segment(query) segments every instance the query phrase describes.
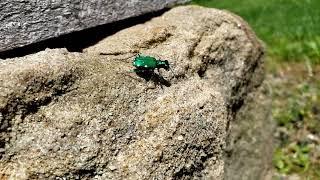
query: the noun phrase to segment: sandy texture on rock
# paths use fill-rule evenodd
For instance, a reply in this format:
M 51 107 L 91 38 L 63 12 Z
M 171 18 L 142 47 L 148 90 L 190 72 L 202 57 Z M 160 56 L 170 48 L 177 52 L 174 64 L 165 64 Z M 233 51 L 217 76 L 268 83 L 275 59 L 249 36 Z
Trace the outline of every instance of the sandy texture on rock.
M 175 8 L 148 22 L 121 31 L 86 49 L 84 53 L 70 53 L 63 49 L 48 50 L 21 58 L 0 61 L 0 106 L 1 134 L 0 143 L 1 153 L 0 169 L 4 178 L 31 179 L 77 178 L 86 179 L 178 179 L 203 178 L 222 179 L 225 173 L 225 164 L 224 153 L 231 124 L 241 107 L 247 94 L 259 86 L 263 78 L 261 68 L 263 49 L 260 43 L 247 25 L 239 17 L 223 11 L 192 6 L 184 6 Z M 169 60 L 173 72 L 162 70 L 148 81 L 129 71 L 133 69 L 131 62 L 136 52 Z M 260 171 L 252 172 L 261 175 Z

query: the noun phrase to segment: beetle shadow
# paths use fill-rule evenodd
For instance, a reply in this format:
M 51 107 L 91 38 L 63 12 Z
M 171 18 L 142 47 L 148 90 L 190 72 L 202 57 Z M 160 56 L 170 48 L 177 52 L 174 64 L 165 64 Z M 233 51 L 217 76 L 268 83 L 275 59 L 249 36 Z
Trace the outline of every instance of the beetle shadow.
M 171 85 L 171 83 L 167 80 L 163 78 L 164 77 L 158 74 L 153 71 L 136 71 L 135 73 L 140 77 L 144 79 L 148 82 L 149 81 L 153 81 L 156 85 L 160 85 L 162 88 L 162 85 L 167 86 L 165 87 L 170 87 Z

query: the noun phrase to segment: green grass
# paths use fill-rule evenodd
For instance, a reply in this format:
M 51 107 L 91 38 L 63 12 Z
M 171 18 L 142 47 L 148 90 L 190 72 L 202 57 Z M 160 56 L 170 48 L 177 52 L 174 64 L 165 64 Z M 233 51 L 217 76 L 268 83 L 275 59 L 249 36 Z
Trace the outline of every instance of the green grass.
M 305 61 L 307 60 L 313 63 L 320 64 L 320 0 L 239 0 L 194 0 L 193 3 L 204 6 L 222 9 L 226 9 L 239 15 L 249 22 L 249 23 L 260 38 L 268 45 L 268 54 L 279 61 Z

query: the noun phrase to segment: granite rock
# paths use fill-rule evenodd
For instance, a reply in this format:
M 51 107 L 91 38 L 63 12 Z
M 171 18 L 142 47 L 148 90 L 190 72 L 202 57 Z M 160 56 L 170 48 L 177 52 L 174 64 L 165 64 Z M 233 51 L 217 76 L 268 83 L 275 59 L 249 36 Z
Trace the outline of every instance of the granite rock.
M 204 179 L 242 178 L 246 171 L 255 178 L 264 176 L 263 169 L 270 162 L 261 158 L 272 151 L 271 147 L 259 152 L 255 150 L 266 147 L 272 125 L 268 120 L 269 104 L 262 100 L 260 111 L 253 105 L 249 106 L 248 97 L 262 97 L 259 87 L 263 80 L 263 58 L 264 50 L 261 43 L 246 23 L 236 15 L 224 11 L 193 6 L 182 6 L 173 9 L 145 23 L 122 30 L 80 53 L 71 53 L 64 49 L 50 49 L 23 57 L 4 60 L 0 61 L 0 89 L 1 135 L 0 144 L 1 152 L 0 170 L 2 178 L 31 179 L 53 179 L 57 178 L 76 179 Z M 160 70 L 150 77 L 141 77 L 132 72 L 132 59 L 138 53 L 152 56 L 170 61 L 171 71 Z M 259 143 L 251 140 L 255 137 L 243 138 L 240 142 L 247 142 L 248 146 L 237 145 L 234 140 L 246 131 L 250 127 L 254 132 L 265 132 L 251 134 L 258 137 Z M 234 128 L 246 121 L 259 124 L 249 127 L 245 124 L 244 128 Z M 238 152 L 256 152 L 248 159 Z M 250 114 L 260 112 L 255 117 L 242 115 Z M 232 163 L 237 160 L 237 155 L 241 155 L 240 162 Z M 254 158 L 259 162 L 259 167 L 255 167 Z M 236 152 L 228 157 L 227 152 Z M 242 164 L 241 172 L 236 170 Z M 231 173 L 239 173 L 231 178 Z

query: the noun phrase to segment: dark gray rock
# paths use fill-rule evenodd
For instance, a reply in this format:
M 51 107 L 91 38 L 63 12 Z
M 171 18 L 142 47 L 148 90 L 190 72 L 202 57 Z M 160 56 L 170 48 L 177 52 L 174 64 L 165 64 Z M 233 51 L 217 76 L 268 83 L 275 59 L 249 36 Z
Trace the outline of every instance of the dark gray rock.
M 261 94 L 258 90 L 263 78 L 263 47 L 246 23 L 238 17 L 228 12 L 195 6 L 176 7 L 161 16 L 144 23 L 123 30 L 105 39 L 81 53 L 70 53 L 63 49 L 47 50 L 28 56 L 0 61 L 0 101 L 1 123 L 1 152 L 0 170 L 3 178 L 32 179 L 52 179 L 56 178 L 77 179 L 192 179 L 222 179 L 226 177 L 252 177 L 260 180 L 264 174 L 264 168 L 268 166 L 269 160 L 254 159 L 273 152 L 268 143 L 263 143 L 270 132 L 271 122 L 263 120 L 269 117 L 268 101 L 259 108 L 248 104 L 250 97 L 257 97 Z M 132 59 L 136 52 L 169 60 L 173 72 L 161 69 L 158 75 L 153 75 L 148 82 L 132 72 Z M 241 142 L 248 142 L 248 147 L 233 140 L 248 131 Z M 227 159 L 224 152 L 234 152 Z M 252 176 L 245 176 L 242 172 L 249 172 Z M 252 139 L 258 139 L 260 143 L 255 143 Z M 249 156 L 245 156 L 242 152 L 248 152 Z M 258 115 L 253 119 L 252 114 Z M 241 173 L 237 168 L 241 166 Z
M 267 84 L 264 84 L 257 88 L 252 92 L 248 94 L 244 101 L 244 103 L 237 113 L 235 119 L 230 124 L 229 134 L 227 140 L 227 144 L 225 156 L 225 173 L 224 175 L 226 180 L 248 180 L 265 179 L 261 177 L 267 176 L 271 168 L 274 145 L 275 145 L 274 138 L 274 134 L 275 126 L 273 118 L 272 120 L 271 106 L 272 102 L 270 92 L 271 92 Z M 266 177 L 267 180 L 272 178 Z
M 189 0 L 64 0 L 32 0 L 26 1 L 22 0 L 0 0 L 0 52 L 14 48 L 23 46 L 53 37 L 57 37 L 64 34 L 85 29 L 99 25 L 117 21 L 128 18 L 155 11 L 181 3 L 187 2 Z

